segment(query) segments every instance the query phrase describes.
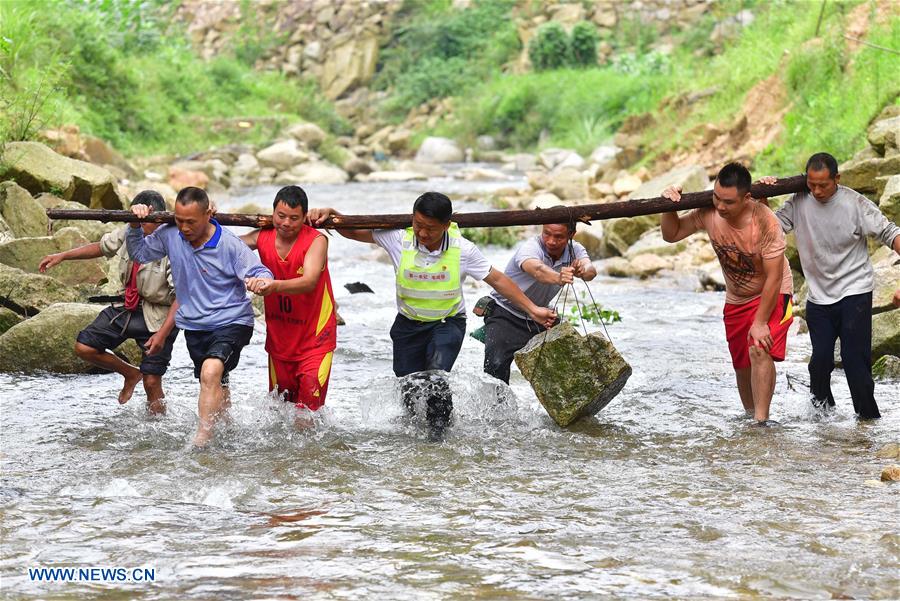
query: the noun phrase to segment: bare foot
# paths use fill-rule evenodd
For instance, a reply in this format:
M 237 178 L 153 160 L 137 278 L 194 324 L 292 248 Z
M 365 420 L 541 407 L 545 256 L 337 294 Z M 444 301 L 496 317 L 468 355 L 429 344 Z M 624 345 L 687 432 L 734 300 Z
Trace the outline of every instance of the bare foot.
M 201 421 L 199 425 L 193 441 L 193 446 L 196 448 L 205 448 L 212 438 L 213 432 L 213 424 L 206 424 Z
M 135 369 L 130 376 L 125 376 L 125 379 L 123 387 L 119 394 L 118 399 L 119 404 L 124 404 L 128 402 L 132 396 L 137 384 L 142 381 L 142 375 L 139 370 Z
M 153 400 L 148 400 L 147 405 L 147 410 L 150 415 L 155 416 L 162 416 L 166 414 L 166 406 L 164 398 Z

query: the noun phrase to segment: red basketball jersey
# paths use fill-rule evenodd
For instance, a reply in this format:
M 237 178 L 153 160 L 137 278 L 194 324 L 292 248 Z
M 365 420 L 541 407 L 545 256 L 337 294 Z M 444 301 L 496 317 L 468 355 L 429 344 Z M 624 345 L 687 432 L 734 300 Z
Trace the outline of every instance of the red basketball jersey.
M 303 294 L 272 294 L 264 298 L 267 330 L 266 351 L 275 358 L 285 361 L 297 361 L 309 353 L 325 353 L 336 348 L 336 316 L 334 307 L 332 286 L 326 260 L 325 266 L 314 291 Z M 285 259 L 279 256 L 275 246 L 276 233 L 274 229 L 264 229 L 259 232 L 257 246 L 262 263 L 272 271 L 276 279 L 284 281 L 302 276 L 305 256 L 313 242 L 321 233 L 311 227 L 303 225 L 296 241 Z

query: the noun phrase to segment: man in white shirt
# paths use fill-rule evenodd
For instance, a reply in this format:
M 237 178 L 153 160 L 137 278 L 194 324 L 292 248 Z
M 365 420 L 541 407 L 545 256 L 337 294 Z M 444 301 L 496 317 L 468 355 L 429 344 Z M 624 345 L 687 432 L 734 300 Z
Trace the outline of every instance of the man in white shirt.
M 467 276 L 484 281 L 525 312 L 536 322 L 548 327 L 555 321 L 556 313 L 545 307 L 538 307 L 502 272 L 493 268 L 478 248 L 460 235 L 458 226 L 451 221 L 452 203 L 446 195 L 428 191 L 417 199 L 413 207 L 412 227 L 405 230 L 338 230 L 343 236 L 358 241 L 377 244 L 388 252 L 396 272 L 398 314 L 391 330 L 393 345 L 393 367 L 396 377 L 421 374 L 404 382 L 404 402 L 413 411 L 416 397 L 424 397 L 428 424 L 433 438 L 440 439 L 449 423 L 452 406 L 452 396 L 445 376 L 432 371 L 449 372 L 459 354 L 465 334 L 465 307 L 461 284 Z M 308 219 L 313 226 L 319 225 L 328 217 L 341 214 L 332 208 L 310 209 Z
M 867 237 L 872 237 L 900 254 L 900 227 L 889 221 L 871 200 L 840 183 L 837 160 L 829 153 L 816 153 L 809 158 L 806 169 L 808 191 L 795 194 L 775 213 L 785 233 L 794 231 L 799 256 L 809 290 L 806 311 L 812 349 L 809 367 L 812 402 L 817 408 L 826 409 L 835 405 L 830 383 L 836 339 L 841 339 L 841 357 L 856 414 L 862 419 L 876 419 L 881 415 L 874 397 L 874 384 L 871 372 L 872 300 L 874 273 L 868 254 Z M 770 184 L 777 180 L 773 177 L 765 177 L 760 182 Z M 895 305 L 900 298 L 895 293 Z

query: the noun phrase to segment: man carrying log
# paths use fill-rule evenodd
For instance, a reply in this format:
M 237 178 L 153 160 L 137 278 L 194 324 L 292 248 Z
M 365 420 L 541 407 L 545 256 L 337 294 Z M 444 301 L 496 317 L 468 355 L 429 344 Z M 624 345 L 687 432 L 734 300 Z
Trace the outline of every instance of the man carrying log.
M 228 373 L 238 365 L 241 351 L 249 342 L 253 333 L 254 315 L 246 293 L 245 278 L 274 276 L 236 235 L 225 229 L 213 219 L 209 200 L 205 191 L 195 187 L 186 187 L 177 194 L 175 208 L 175 225 L 166 224 L 145 237 L 139 222 L 131 223 L 126 238 L 128 252 L 134 260 L 144 263 L 168 256 L 179 302 L 175 320 L 178 327 L 184 330 L 187 347 L 194 365 L 194 375 L 201 381 L 198 401 L 199 423 L 193 443 L 196 447 L 205 447 L 211 438 L 216 421 L 228 406 L 227 381 Z M 151 212 L 148 206 L 138 204 L 132 206 L 132 212 L 139 217 L 145 217 Z
M 867 237 L 872 237 L 900 254 L 900 227 L 889 221 L 872 201 L 852 189 L 839 185 L 840 175 L 836 159 L 828 153 L 816 153 L 806 163 L 807 191 L 794 194 L 775 214 L 785 233 L 794 231 L 799 256 L 808 287 L 806 315 L 812 346 L 812 356 L 809 363 L 811 402 L 817 409 L 826 410 L 836 405 L 829 382 L 834 368 L 834 349 L 837 338 L 841 340 L 841 357 L 855 412 L 860 419 L 878 419 L 880 414 L 874 395 L 874 384 L 871 371 L 872 319 L 872 301 L 874 286 L 874 271 L 868 254 Z M 774 185 L 777 179 L 766 176 L 760 182 Z M 894 304 L 900 306 L 900 290 L 894 294 Z
M 541 234 L 527 240 L 519 246 L 503 273 L 537 306 L 548 306 L 564 285 L 572 284 L 574 276 L 590 282 L 597 274 L 585 248 L 579 243 L 571 240 L 575 233 L 575 222 L 567 224 L 547 224 L 543 226 Z M 496 290 L 491 292 L 492 299 L 485 308 L 485 344 L 484 371 L 508 384 L 510 376 L 510 367 L 516 352 L 525 346 L 532 337 L 546 329 L 544 325 L 535 322 Z
M 246 282 L 247 289 L 265 297 L 266 349 L 269 356 L 269 389 L 283 395 L 284 401 L 294 403 L 297 407 L 316 411 L 324 404 L 330 376 L 333 352 L 336 347 L 336 317 L 333 292 L 327 264 L 328 241 L 324 234 L 305 224 L 308 202 L 307 194 L 299 186 L 287 186 L 277 192 L 273 205 L 273 228 L 255 230 L 240 237 L 250 248 L 258 250 L 263 265 L 270 269 L 276 278 L 251 277 Z
M 784 361 L 787 333 L 792 320 L 792 275 L 784 253 L 786 242 L 778 220 L 769 208 L 756 202 L 750 196 L 751 178 L 749 171 L 739 163 L 730 163 L 721 169 L 716 178 L 713 193 L 713 207 L 693 210 L 683 217 L 674 212 L 661 214 L 661 232 L 666 242 L 677 242 L 700 230 L 706 230 L 719 261 L 726 281 L 726 299 L 724 313 L 726 335 L 742 403 L 746 413 L 754 418 L 758 426 L 768 426 L 776 423 L 769 419 L 769 410 L 775 384 L 775 361 Z M 662 194 L 676 203 L 681 199 L 680 188 L 669 188 Z
M 398 312 L 390 332 L 393 343 L 393 369 L 397 378 L 419 373 L 416 383 L 408 381 L 404 389 L 404 402 L 411 411 L 417 396 L 425 396 L 427 421 L 432 439 L 440 439 L 449 423 L 452 407 L 452 395 L 445 375 L 421 373 L 429 371 L 450 372 L 461 349 L 466 326 L 462 283 L 467 275 L 484 281 L 525 312 L 537 323 L 547 327 L 553 324 L 557 314 L 545 307 L 538 307 L 503 273 L 493 268 L 478 248 L 462 236 L 456 223 L 451 221 L 452 203 L 446 195 L 428 191 L 417 199 L 413 207 L 412 227 L 406 229 L 368 230 L 339 230 L 342 235 L 353 240 L 377 244 L 388 252 L 396 273 L 396 296 Z M 318 226 L 328 217 L 341 214 L 331 208 L 310 209 L 309 222 Z
M 89 363 L 120 374 L 124 379 L 124 384 L 117 401 L 122 405 L 131 398 L 138 383 L 142 381 L 147 397 L 147 411 L 152 414 L 164 414 L 166 410 L 162 380 L 169 364 L 178 329 L 175 325 L 176 300 L 168 259 L 164 258 L 147 263 L 132 261 L 125 245 L 127 226 L 101 236 L 99 241 L 63 252 L 44 256 L 38 268 L 43 273 L 64 261 L 118 256 L 120 260 L 120 278 L 124 288 L 121 292 L 122 300 L 103 310 L 92 323 L 78 334 L 74 349 L 79 357 Z M 132 365 L 110 352 L 128 339 L 134 339 L 143 354 L 140 366 Z M 134 205 L 145 205 L 154 211 L 166 211 L 165 201 L 157 191 L 146 190 L 139 193 L 133 200 Z M 149 234 L 159 228 L 158 224 L 146 223 L 142 225 L 144 233 Z

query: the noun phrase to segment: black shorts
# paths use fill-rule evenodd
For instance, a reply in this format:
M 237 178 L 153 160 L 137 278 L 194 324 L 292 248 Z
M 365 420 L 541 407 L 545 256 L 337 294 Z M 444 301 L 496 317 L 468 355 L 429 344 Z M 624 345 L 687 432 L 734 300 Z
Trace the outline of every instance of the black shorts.
M 227 374 L 238 365 L 241 351 L 250 341 L 253 333 L 253 326 L 233 324 L 211 331 L 201 331 L 185 330 L 185 339 L 190 356 L 194 364 L 194 374 L 199 380 L 202 366 L 205 360 L 211 358 L 220 359 L 225 365 L 222 384 L 227 385 L 228 381 Z
M 133 312 L 121 307 L 106 307 L 94 321 L 77 335 L 77 342 L 100 351 L 116 348 L 129 339 L 134 339 L 142 352 L 142 358 L 139 368 L 142 373 L 161 376 L 165 374 L 171 358 L 174 343 L 179 332 L 178 328 L 174 328 L 167 338 L 162 349 L 154 355 L 147 355 L 145 345 L 154 332 L 149 331 L 144 320 L 143 311 L 139 309 Z

